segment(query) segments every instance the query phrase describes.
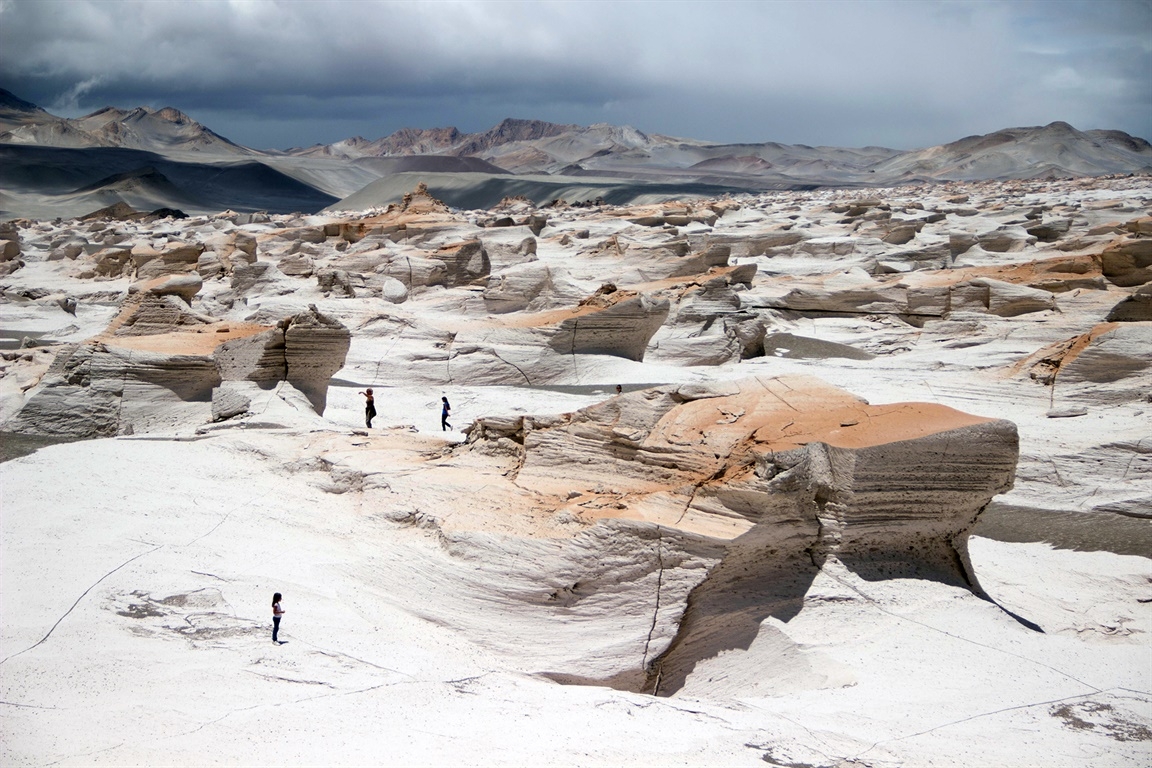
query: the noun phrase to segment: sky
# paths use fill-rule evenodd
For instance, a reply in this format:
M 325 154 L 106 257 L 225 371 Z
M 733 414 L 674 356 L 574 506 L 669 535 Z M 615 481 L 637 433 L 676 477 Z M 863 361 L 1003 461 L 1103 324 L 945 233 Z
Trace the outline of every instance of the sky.
M 509 116 L 562 123 L 631 125 L 645 132 L 726 143 L 771 141 L 836 146 L 926 147 L 1004 128 L 1065 121 L 1080 129 L 1113 128 L 1152 140 L 1152 0 L 989 0 L 985 2 L 855 1 L 759 2 L 628 0 L 329 2 L 303 0 L 0 0 L 0 86 L 61 116 L 74 117 L 105 107 L 173 106 L 235 142 L 261 149 L 328 143 L 358 135 L 374 140 L 404 127 L 455 126 L 465 132 L 483 131 Z

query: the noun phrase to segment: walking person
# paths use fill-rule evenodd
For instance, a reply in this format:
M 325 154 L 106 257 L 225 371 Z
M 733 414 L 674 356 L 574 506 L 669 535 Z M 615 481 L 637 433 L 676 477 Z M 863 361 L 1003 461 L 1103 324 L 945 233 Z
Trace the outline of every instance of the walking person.
M 448 421 L 448 418 L 450 413 L 451 407 L 446 396 L 442 396 L 442 416 L 441 420 L 442 424 L 442 431 L 446 431 L 452 428 Z
M 281 604 L 282 598 L 281 592 L 275 592 L 272 600 L 273 626 L 272 639 L 274 643 L 283 644 L 278 641 L 278 633 L 282 616 L 285 612 Z
M 372 427 L 372 419 L 377 415 L 374 405 L 374 398 L 373 391 L 370 387 L 365 390 L 358 393 L 364 396 L 366 400 L 365 413 L 365 421 L 367 429 Z

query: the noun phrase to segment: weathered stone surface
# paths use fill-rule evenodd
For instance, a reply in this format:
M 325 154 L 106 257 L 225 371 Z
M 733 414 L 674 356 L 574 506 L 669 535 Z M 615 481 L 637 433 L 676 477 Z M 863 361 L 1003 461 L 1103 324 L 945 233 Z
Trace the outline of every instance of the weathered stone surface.
M 563 320 L 557 327 L 549 342 L 551 348 L 561 353 L 606 354 L 642 361 L 649 341 L 667 317 L 670 307 L 667 299 L 656 299 L 643 294 L 629 294 L 619 291 L 620 297 L 607 306 Z
M 391 260 L 377 267 L 378 272 L 398 280 L 410 290 L 416 288 L 438 285 L 446 285 L 448 280 L 448 265 L 442 260 L 422 257 L 410 254 L 399 254 Z
M 977 278 L 967 282 L 967 286 L 986 291 L 979 300 L 989 313 L 1003 317 L 1011 317 L 1032 312 L 1055 309 L 1055 298 L 1051 292 L 987 278 Z M 954 287 L 953 296 L 961 289 L 963 285 Z M 952 309 L 958 308 L 953 304 Z M 966 303 L 971 306 L 970 300 Z
M 1101 255 L 1103 275 L 1113 284 L 1124 287 L 1138 286 L 1152 281 L 1152 238 L 1133 237 L 1115 242 L 1108 246 Z
M 430 254 L 431 258 L 442 262 L 446 265 L 445 282 L 447 286 L 468 285 L 488 277 L 491 270 L 491 262 L 481 240 L 472 240 L 455 246 L 440 249 Z
M 373 275 L 368 279 L 369 286 L 378 291 L 381 298 L 393 304 L 399 304 L 405 302 L 409 296 L 409 288 L 402 282 L 392 277 L 381 275 Z
M 226 274 L 228 267 L 216 252 L 212 251 L 207 251 L 201 254 L 197 261 L 196 270 L 200 275 L 203 280 L 209 280 L 221 277 Z
M 769 306 L 797 310 L 843 312 L 870 312 L 901 313 L 906 311 L 907 305 L 904 286 L 900 284 L 880 283 L 858 267 L 832 276 L 819 282 L 793 288 L 784 296 L 769 302 Z
M 116 336 L 143 336 L 169 333 L 173 331 L 210 325 L 214 319 L 191 310 L 188 301 L 176 292 L 158 292 L 150 290 L 150 284 L 132 286 L 138 290 L 130 293 L 122 306 L 121 311 L 106 331 Z
M 1027 227 L 1026 231 L 1030 235 L 1035 237 L 1042 242 L 1055 242 L 1067 234 L 1071 227 L 1071 219 L 1063 218 L 1065 219 L 1052 219 Z
M 314 260 L 305 254 L 293 254 L 280 260 L 278 264 L 278 268 L 282 273 L 291 277 L 310 277 L 314 271 Z
M 1152 282 L 1138 288 L 1129 296 L 1117 303 L 1110 311 L 1106 318 L 1107 322 L 1131 322 L 1152 321 Z
M 204 245 L 199 243 L 170 243 L 158 251 L 153 251 L 154 255 L 140 252 L 139 246 L 134 247 L 132 254 L 133 260 L 136 264 L 136 272 L 139 279 L 148 279 L 165 275 L 182 273 L 196 269 L 200 255 L 205 251 Z
M 257 260 L 258 250 L 258 244 L 256 238 L 251 234 L 244 232 L 236 232 L 232 237 L 232 244 L 235 250 L 231 255 L 235 259 L 249 263 L 253 263 Z
M 541 262 L 530 262 L 512 267 L 494 275 L 490 278 L 483 294 L 486 311 L 498 314 L 526 310 L 532 302 L 550 289 L 551 283 L 551 269 Z
M 795 335 L 790 333 L 777 332 L 765 335 L 762 341 L 763 355 L 799 359 L 817 359 L 838 358 L 862 360 L 874 359 L 875 355 L 848 345 Z
M 906 244 L 915 238 L 918 230 L 916 226 L 909 224 L 903 224 L 892 227 L 881 239 L 886 243 L 898 245 Z
M 351 298 L 356 297 L 355 283 L 363 281 L 357 277 L 356 281 L 346 270 L 328 268 L 319 270 L 316 274 L 318 289 L 324 293 Z
M 1152 385 L 1152 322 L 1106 322 L 1093 327 L 1089 332 L 1051 344 L 1024 359 L 1019 366 L 1032 380 L 1055 387 L 1065 396 L 1074 397 L 1083 389 L 1097 402 L 1117 403 L 1146 399 Z
M 276 327 L 221 343 L 212 353 L 222 381 L 250 381 L 267 388 L 287 378 L 287 365 L 285 357 L 285 345 L 283 329 Z
M 690 594 L 677 637 L 650 670 L 650 690 L 660 678 L 660 691 L 677 691 L 699 660 L 714 656 L 748 634 L 754 637 L 764 617 L 798 609 L 808 585 L 827 560 L 834 560 L 870 578 L 902 577 L 932 578 L 980 589 L 968 563 L 965 540 L 990 498 L 1012 487 L 1018 451 L 1017 431 L 1011 422 L 976 417 L 933 404 L 913 403 L 873 406 L 814 379 L 788 377 L 696 386 L 692 393 L 673 386 L 626 394 L 562 417 L 479 420 L 468 433 L 471 445 L 504 439 L 524 446 L 517 484 L 548 494 L 579 490 L 629 498 L 626 516 L 668 527 L 668 533 L 703 537 L 723 545 L 726 553 Z
M 203 286 L 203 280 L 197 272 L 181 273 L 165 277 L 160 277 L 132 287 L 136 289 L 161 296 L 170 295 L 180 296 L 190 306 L 193 299 Z
M 0 276 L 8 276 L 24 266 L 25 262 L 20 258 L 22 251 L 20 232 L 14 222 L 0 222 Z
M 272 263 L 264 261 L 259 262 L 234 264 L 230 284 L 232 291 L 239 295 L 243 295 L 284 276 Z
M 993 231 L 980 234 L 976 236 L 977 243 L 987 252 L 1002 253 L 1018 251 L 1035 242 L 1035 238 L 1019 227 L 1006 226 Z
M 320 313 L 313 304 L 308 310 L 280 323 L 284 333 L 286 379 L 307 396 L 317 413 L 322 415 L 326 406 L 328 382 L 333 375 L 342 368 L 350 345 L 351 335 L 347 328 L 337 321 Z
M 1125 379 L 1148 379 L 1144 374 L 1152 369 L 1152 323 L 1124 323 L 1093 336 L 1087 344 L 1062 361 L 1057 379 L 1058 383 L 1115 383 Z M 1145 394 L 1150 390 L 1144 389 Z
M 130 273 L 133 268 L 130 248 L 103 248 L 91 255 L 91 265 L 80 273 L 79 277 L 118 277 Z
M 225 381 L 212 391 L 212 407 L 211 411 L 212 421 L 217 422 L 226 420 L 247 413 L 251 404 L 251 398 L 241 383 Z
M 286 380 L 305 395 L 319 414 L 324 408 L 329 377 L 343 366 L 349 343 L 348 329 L 312 309 L 282 321 L 275 327 L 225 323 L 191 313 L 181 297 L 140 290 L 128 297 L 121 312 L 104 334 L 82 344 L 62 346 L 48 371 L 4 429 L 8 431 L 93 437 L 202 424 L 217 416 L 225 419 L 240 412 L 237 399 L 215 392 L 223 381 L 251 382 L 267 390 Z
M 704 282 L 701 286 L 688 290 L 680 300 L 675 319 L 677 323 L 695 323 L 713 320 L 719 316 L 739 312 L 741 305 L 739 294 L 732 287 L 728 276 L 723 275 Z

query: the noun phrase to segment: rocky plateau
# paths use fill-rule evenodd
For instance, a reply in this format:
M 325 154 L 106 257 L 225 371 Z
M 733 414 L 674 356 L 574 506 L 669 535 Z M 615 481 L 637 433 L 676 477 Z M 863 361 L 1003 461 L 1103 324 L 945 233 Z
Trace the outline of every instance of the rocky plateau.
M 460 752 L 425 732 L 450 718 L 468 742 L 488 744 L 475 765 L 1146 765 L 1152 754 L 1152 178 L 1134 174 L 1087 178 L 933 182 L 884 187 L 764 191 L 629 205 L 507 197 L 491 208 L 455 208 L 422 183 L 391 204 L 297 215 L 230 210 L 181 218 L 116 205 L 82 218 L 15 218 L 1 225 L 0 429 L 5 432 L 1 694 L 4 764 L 248 761 L 248 746 L 273 734 L 291 763 L 322 764 L 347 731 L 372 727 L 433 765 Z M 289 598 L 288 646 L 268 647 L 265 602 L 274 590 Z M 506 142 L 445 133 L 407 138 L 422 145 L 496 153 Z M 91 744 L 70 736 L 66 709 L 89 709 L 104 735 Z M 507 726 L 531 714 L 551 733 L 546 745 Z M 378 416 L 366 427 L 361 390 L 372 387 Z M 310 739 L 298 734 L 319 718 L 339 725 Z M 539 125 L 519 140 L 543 141 L 560 133 Z M 450 431 L 439 426 L 441 396 L 451 401 Z

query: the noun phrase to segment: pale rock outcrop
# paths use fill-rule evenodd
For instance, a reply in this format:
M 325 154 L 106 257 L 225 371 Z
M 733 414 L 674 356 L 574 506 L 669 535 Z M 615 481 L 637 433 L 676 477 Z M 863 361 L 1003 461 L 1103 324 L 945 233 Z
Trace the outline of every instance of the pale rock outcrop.
M 708 322 L 719 316 L 739 312 L 741 305 L 739 293 L 733 289 L 729 276 L 721 275 L 705 282 L 701 285 L 690 289 L 681 297 L 675 316 L 676 323 L 691 323 Z
M 548 343 L 552 349 L 564 354 L 607 354 L 642 362 L 649 341 L 667 317 L 670 305 L 667 300 L 624 291 L 615 291 L 604 295 L 598 295 L 586 300 L 582 307 L 592 310 L 562 320 L 555 328 Z
M 1152 237 L 1142 237 L 1134 236 L 1117 241 L 1107 246 L 1101 255 L 1103 275 L 1113 284 L 1123 287 L 1132 287 L 1152 282 Z
M 686 226 L 694 222 L 703 224 L 707 226 L 713 226 L 719 218 L 719 214 L 710 208 L 691 206 L 666 205 L 659 207 L 643 207 L 627 209 L 621 212 L 631 223 L 641 226 L 650 227 L 673 226 L 677 227 Z
M 205 252 L 205 246 L 200 243 L 190 243 L 170 242 L 159 249 L 140 243 L 132 247 L 131 256 L 138 279 L 149 279 L 166 275 L 188 272 L 196 269 L 201 255 Z
M 267 261 L 258 261 L 250 263 L 238 263 L 233 265 L 230 281 L 231 291 L 238 297 L 268 289 L 271 284 L 288 278 L 272 263 Z
M 1043 384 L 1057 387 L 1062 397 L 1084 399 L 1097 402 L 1123 402 L 1146 399 L 1152 386 L 1152 322 L 1108 322 L 1099 324 L 1086 333 L 1049 345 L 1021 361 L 1017 369 L 1026 372 L 1030 378 Z
M 1020 227 L 1010 226 L 1005 226 L 992 231 L 976 235 L 976 242 L 983 250 L 994 253 L 1003 253 L 1019 251 L 1036 242 L 1036 237 L 1029 234 Z
M 414 253 L 401 253 L 396 255 L 389 261 L 383 262 L 376 268 L 377 272 L 400 281 L 410 290 L 423 287 L 446 285 L 448 280 L 448 265 L 442 260 L 421 256 Z
M 325 294 L 353 298 L 357 295 L 356 290 L 356 284 L 363 285 L 363 278 L 359 275 L 354 276 L 342 269 L 326 268 L 317 271 L 316 276 L 318 289 Z
M 880 282 L 859 267 L 839 272 L 822 280 L 806 281 L 806 284 L 793 288 L 781 297 L 768 299 L 766 306 L 792 310 L 858 313 L 862 312 L 899 314 L 908 311 L 908 303 L 902 283 Z
M 0 276 L 10 275 L 25 264 L 20 258 L 22 250 L 19 230 L 13 222 L 2 222 L 0 226 Z
M 913 403 L 874 406 L 808 376 L 657 388 L 619 396 L 562 417 L 479 419 L 468 432 L 468 441 L 475 449 L 498 443 L 523 455 L 516 484 L 543 494 L 566 495 L 581 514 L 637 520 L 655 525 L 670 542 L 693 537 L 724 547 L 721 557 L 689 594 L 676 637 L 647 668 L 647 690 L 666 694 L 681 689 L 697 662 L 749 644 L 769 615 L 786 620 L 800 609 L 807 586 L 827 561 L 833 560 L 869 578 L 918 577 L 962 584 L 981 592 L 968 560 L 966 540 L 982 510 L 995 495 L 1011 488 L 1019 449 L 1015 426 L 1010 422 L 974 416 L 933 404 Z
M 876 278 L 859 268 L 853 268 L 822 279 L 810 279 L 780 295 L 759 300 L 762 306 L 802 311 L 911 315 L 945 317 L 955 312 L 980 312 L 1006 317 L 1055 309 L 1055 298 L 1049 291 L 960 271 L 939 273 L 911 272 L 899 277 Z M 966 273 L 975 275 L 966 280 Z
M 953 287 L 950 293 L 949 312 L 967 309 L 974 309 L 1003 317 L 1010 317 L 1033 312 L 1051 310 L 1055 308 L 1055 299 L 1051 292 L 987 278 L 976 278 Z
M 1058 241 L 1068 233 L 1071 227 L 1072 220 L 1067 218 L 1059 218 L 1057 219 L 1049 219 L 1026 227 L 1026 232 L 1041 242 L 1049 243 Z
M 1152 321 L 1152 282 L 1138 288 L 1129 296 L 1117 303 L 1109 312 L 1106 318 L 1107 322 L 1131 322 Z
M 306 395 L 318 414 L 323 414 L 326 404 L 328 380 L 342 368 L 350 345 L 351 336 L 347 328 L 337 321 L 319 312 L 314 305 L 310 305 L 309 311 L 280 322 L 284 332 L 286 380 Z
M 515 242 L 510 242 L 492 237 L 482 238 L 483 246 L 489 255 L 492 271 L 496 272 L 515 266 L 537 260 L 538 241 L 535 237 L 529 236 Z
M 719 365 L 765 355 L 764 341 L 767 333 L 767 322 L 758 313 L 741 311 L 717 316 L 706 322 L 701 328 L 685 333 L 674 327 L 665 326 L 654 336 L 645 357 L 654 361 L 690 366 Z
M 485 307 L 489 312 L 497 314 L 526 310 L 532 302 L 551 290 L 551 270 L 544 262 L 532 261 L 511 267 L 491 276 L 483 294 Z
M 471 240 L 457 245 L 441 248 L 429 254 L 430 258 L 442 262 L 445 266 L 445 284 L 449 287 L 473 284 L 486 279 L 491 271 L 491 264 L 488 254 L 480 240 Z
M 77 270 L 74 275 L 80 279 L 108 278 L 112 279 L 131 274 L 134 268 L 131 258 L 131 250 L 123 247 L 109 247 L 95 251 L 89 258 L 77 263 Z
M 369 277 L 368 284 L 374 291 L 378 290 L 380 297 L 392 304 L 401 304 L 409 298 L 409 289 L 402 281 L 385 275 L 374 275 Z
M 345 327 L 314 309 L 283 320 L 274 327 L 217 321 L 191 312 L 178 294 L 155 293 L 145 288 L 129 295 L 121 312 L 104 334 L 84 343 L 61 346 L 51 366 L 16 414 L 3 424 L 7 431 L 87 437 L 127 434 L 202 424 L 212 419 L 243 412 L 232 388 L 215 393 L 223 381 L 253 382 L 266 390 L 285 380 L 305 396 L 318 414 L 324 411 L 328 379 L 343 365 L 351 337 Z
M 1152 391 L 1152 322 L 1134 322 L 1119 325 L 1091 337 L 1089 343 L 1062 361 L 1056 379 L 1057 385 L 1081 384 L 1086 385 L 1110 384 L 1107 393 L 1098 393 L 1095 397 L 1114 400 L 1140 399 Z

